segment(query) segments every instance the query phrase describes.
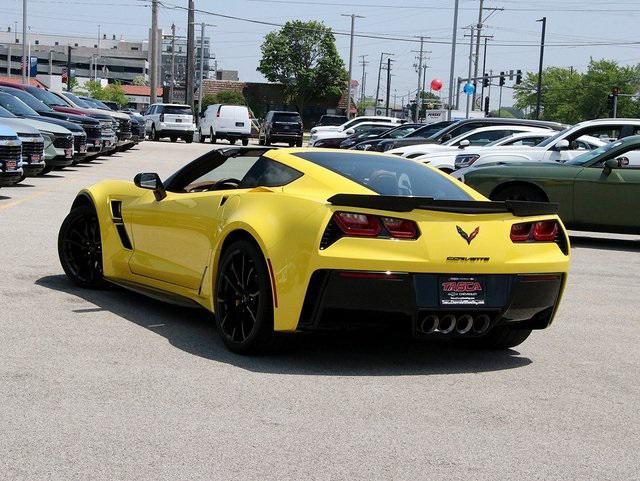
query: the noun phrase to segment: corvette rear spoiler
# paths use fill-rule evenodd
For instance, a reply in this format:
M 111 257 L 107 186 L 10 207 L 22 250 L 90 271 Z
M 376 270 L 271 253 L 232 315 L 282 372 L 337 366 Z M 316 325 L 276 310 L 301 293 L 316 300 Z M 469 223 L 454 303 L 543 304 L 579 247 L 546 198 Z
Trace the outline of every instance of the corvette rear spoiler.
M 409 212 L 416 209 L 467 214 L 482 214 L 509 213 L 521 217 L 558 214 L 558 203 L 553 203 L 522 201 L 471 201 L 449 200 L 438 200 L 427 197 L 412 197 L 350 194 L 336 194 L 327 200 L 333 205 L 384 210 L 395 212 Z

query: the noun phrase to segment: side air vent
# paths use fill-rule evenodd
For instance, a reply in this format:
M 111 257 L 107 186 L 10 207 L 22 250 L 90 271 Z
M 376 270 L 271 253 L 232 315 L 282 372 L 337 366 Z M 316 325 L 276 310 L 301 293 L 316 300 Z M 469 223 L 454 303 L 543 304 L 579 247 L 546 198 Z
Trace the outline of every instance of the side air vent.
M 116 228 L 122 244 L 125 249 L 132 250 L 132 245 L 124 224 L 116 224 Z
M 122 221 L 122 215 L 121 206 L 122 202 L 117 200 L 112 200 L 111 203 L 111 208 L 112 216 L 114 220 L 115 221 L 119 220 Z

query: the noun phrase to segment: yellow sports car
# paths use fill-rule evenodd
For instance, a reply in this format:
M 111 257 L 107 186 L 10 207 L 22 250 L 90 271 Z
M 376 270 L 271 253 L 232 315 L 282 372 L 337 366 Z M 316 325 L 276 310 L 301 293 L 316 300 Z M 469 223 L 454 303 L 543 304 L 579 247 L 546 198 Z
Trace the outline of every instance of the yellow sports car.
M 103 181 L 79 193 L 60 230 L 58 246 L 61 263 L 68 277 L 80 287 L 95 288 L 112 283 L 176 304 L 202 307 L 214 313 L 219 332 L 228 348 L 237 352 L 253 352 L 273 348 L 283 332 L 390 325 L 424 338 L 449 338 L 485 348 L 507 348 L 522 343 L 534 329 L 544 329 L 553 321 L 566 281 L 569 262 L 569 240 L 553 204 L 514 201 L 492 202 L 456 180 L 432 168 L 399 157 L 360 151 L 234 147 L 208 152 L 163 181 L 154 173 L 139 173 L 133 181 Z

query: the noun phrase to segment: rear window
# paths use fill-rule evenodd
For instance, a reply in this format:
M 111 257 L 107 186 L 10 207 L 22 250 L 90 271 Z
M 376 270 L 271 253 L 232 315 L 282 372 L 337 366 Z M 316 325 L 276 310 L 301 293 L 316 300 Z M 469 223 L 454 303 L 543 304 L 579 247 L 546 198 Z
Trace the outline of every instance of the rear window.
M 449 180 L 424 165 L 399 157 L 374 154 L 360 154 L 345 152 L 305 152 L 294 155 L 326 168 L 368 188 L 381 195 L 430 197 L 439 200 L 471 200 L 473 199 L 455 184 L 455 180 Z
M 180 106 L 164 105 L 166 106 L 162 106 L 162 113 L 168 114 L 179 115 L 192 115 L 192 112 L 190 108 L 185 106 Z
M 291 123 L 301 122 L 300 115 L 297 113 L 274 113 L 273 116 L 273 121 L 276 122 L 293 122 Z

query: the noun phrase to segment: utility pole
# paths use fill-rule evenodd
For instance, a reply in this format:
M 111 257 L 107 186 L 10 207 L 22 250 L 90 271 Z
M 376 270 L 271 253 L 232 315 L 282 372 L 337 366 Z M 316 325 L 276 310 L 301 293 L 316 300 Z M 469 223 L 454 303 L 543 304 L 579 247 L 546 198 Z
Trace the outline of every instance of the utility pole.
M 186 77 L 185 86 L 186 90 L 185 95 L 185 103 L 193 109 L 193 96 L 194 92 L 193 83 L 195 75 L 195 64 L 194 60 L 195 40 L 194 23 L 195 13 L 194 0 L 189 0 L 188 5 L 188 15 L 187 40 Z
M 53 75 L 53 50 L 49 50 L 49 67 L 48 71 L 49 75 Z
M 468 70 L 468 74 L 467 83 L 471 82 L 472 71 L 473 53 L 473 38 L 475 27 L 471 25 L 470 30 L 470 36 L 469 34 L 470 42 L 469 61 Z M 466 118 L 469 118 L 471 102 L 472 100 L 472 96 L 467 94 L 466 97 Z
M 97 81 L 98 71 L 98 61 L 100 56 L 101 36 L 101 26 L 99 23 L 98 28 L 97 47 L 97 51 L 95 60 L 94 69 L 94 81 Z
M 414 120 L 417 124 L 419 118 L 420 108 L 422 76 L 423 54 L 424 37 L 420 35 L 420 49 L 418 63 L 418 86 L 416 96 L 416 106 Z
M 157 75 L 158 67 L 157 60 L 158 56 L 157 47 L 158 44 L 157 33 L 158 9 L 157 0 L 152 0 L 152 7 L 151 11 L 152 15 L 151 24 L 150 67 L 150 104 L 152 105 L 157 102 L 157 86 L 158 82 Z
M 472 110 L 474 109 L 477 95 L 477 80 L 475 80 L 478 76 L 479 59 L 480 49 L 481 33 L 483 26 L 483 12 L 484 0 L 479 0 L 479 9 L 478 22 L 476 26 L 477 34 L 475 49 L 475 55 L 474 78 L 473 84 L 475 88 L 476 87 L 473 93 L 472 100 Z
M 7 73 L 8 77 L 12 77 L 12 71 L 11 73 L 12 65 L 12 47 L 11 43 L 8 44 L 7 63 Z
M 380 92 L 381 74 L 383 62 L 383 58 L 385 55 L 390 56 L 394 55 L 395 54 L 385 52 L 381 52 L 377 83 L 376 91 L 375 106 L 375 110 L 377 113 L 378 105 L 378 101 Z
M 351 95 L 352 73 L 353 58 L 354 36 L 355 18 L 363 18 L 365 17 L 353 14 L 343 14 L 340 16 L 350 17 L 351 19 L 350 39 L 349 62 L 348 79 L 347 94 L 347 118 L 350 118 L 351 110 Z
M 28 69 L 27 60 L 27 46 L 26 42 L 27 20 L 27 0 L 23 0 L 23 11 L 22 42 L 22 83 L 25 84 L 27 83 L 27 67 Z
M 172 23 L 171 29 L 172 33 L 171 48 L 170 74 L 169 97 L 169 103 L 172 103 L 174 98 L 175 73 L 175 23 Z
M 364 54 L 366 55 L 360 55 L 361 60 L 360 64 L 362 67 L 362 77 L 361 84 L 360 99 L 360 103 L 363 104 L 365 100 L 365 92 L 366 70 L 366 66 L 369 62 L 365 60 L 368 55 Z
M 204 41 L 205 37 L 205 29 L 206 23 L 202 22 L 201 25 L 200 57 L 199 91 L 198 102 L 198 116 L 202 109 L 202 105 L 204 85 L 204 53 L 205 45 Z
M 489 38 L 485 36 L 484 40 L 484 44 L 483 65 L 482 70 L 483 78 L 481 92 L 481 98 L 482 104 L 483 106 L 485 101 L 484 98 L 485 88 L 484 81 L 484 77 L 486 74 L 486 64 L 487 50 L 487 46 Z
M 67 52 L 67 92 L 71 92 L 72 88 L 71 83 L 72 78 L 71 63 L 71 56 L 72 48 L 69 44 Z
M 547 17 L 543 17 L 543 18 L 537 21 L 542 23 L 541 43 L 538 74 L 537 94 L 536 111 L 536 119 L 540 119 L 542 88 L 543 62 L 544 56 L 544 52 L 546 31 L 546 27 Z
M 449 87 L 448 100 L 448 111 L 447 120 L 451 120 L 451 109 L 453 101 L 453 95 L 454 83 L 456 50 L 457 42 L 457 28 L 458 22 L 459 4 L 459 0 L 455 0 L 453 25 L 452 44 L 451 54 L 450 69 Z
M 387 62 L 387 80 L 386 97 L 386 101 L 385 110 L 386 116 L 389 116 L 389 103 L 390 99 L 391 83 L 391 65 L 392 59 L 388 57 Z

